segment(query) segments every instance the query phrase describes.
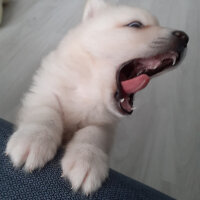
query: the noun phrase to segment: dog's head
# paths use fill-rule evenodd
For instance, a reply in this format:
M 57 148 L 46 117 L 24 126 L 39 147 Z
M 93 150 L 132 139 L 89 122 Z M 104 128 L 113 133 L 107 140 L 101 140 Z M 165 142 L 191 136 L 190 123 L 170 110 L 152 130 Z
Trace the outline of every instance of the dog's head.
M 161 27 L 155 17 L 145 10 L 137 8 L 124 6 L 112 6 L 106 3 L 102 0 L 88 0 L 83 17 L 83 23 L 84 31 L 80 33 L 87 51 L 95 58 L 96 62 L 101 62 L 101 68 L 107 78 L 102 77 L 102 80 L 110 80 L 113 84 L 111 94 L 116 109 L 122 114 L 131 114 L 133 109 L 133 102 L 134 94 L 145 87 L 148 83 L 152 76 L 166 69 L 173 68 L 178 64 L 181 59 L 188 42 L 188 37 L 184 32 Z

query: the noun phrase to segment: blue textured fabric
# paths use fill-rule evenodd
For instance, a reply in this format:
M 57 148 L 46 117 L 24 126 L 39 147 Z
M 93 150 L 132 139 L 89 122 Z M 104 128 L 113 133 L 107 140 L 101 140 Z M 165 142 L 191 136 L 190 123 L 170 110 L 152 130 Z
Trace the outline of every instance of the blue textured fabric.
M 35 171 L 29 175 L 23 171 L 19 169 L 14 169 L 8 157 L 4 155 L 5 148 L 8 138 L 13 132 L 13 125 L 5 121 L 0 119 L 0 200 L 58 200 L 87 200 L 85 199 L 94 200 L 171 200 L 173 199 L 149 187 L 142 184 L 114 171 L 115 170 L 110 170 L 109 177 L 98 191 L 92 195 L 85 196 L 79 192 L 75 193 L 71 190 L 69 182 L 60 177 L 61 175 L 61 170 L 59 162 L 62 155 L 62 151 L 60 150 L 54 160 L 50 162 L 41 170 Z

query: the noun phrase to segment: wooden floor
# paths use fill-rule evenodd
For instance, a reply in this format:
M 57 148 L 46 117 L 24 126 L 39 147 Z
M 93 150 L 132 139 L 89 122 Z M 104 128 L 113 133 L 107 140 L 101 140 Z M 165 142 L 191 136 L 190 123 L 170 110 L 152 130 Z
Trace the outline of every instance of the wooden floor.
M 118 127 L 116 139 L 112 154 L 111 163 L 111 167 L 119 171 L 178 199 L 185 200 L 200 200 L 200 77 L 200 0 L 134 0 L 116 1 L 117 2 L 126 3 L 143 7 L 148 9 L 158 17 L 162 25 L 178 29 L 184 30 L 189 34 L 190 38 L 187 57 L 180 67 L 176 70 L 156 78 L 150 83 L 148 87 L 137 95 L 135 103 L 137 109 L 133 116 L 123 121 Z M 14 117 L 23 94 L 28 88 L 31 82 L 31 78 L 33 74 L 39 66 L 41 58 L 54 48 L 67 31 L 70 28 L 77 24 L 81 18 L 82 9 L 84 4 L 84 0 L 75 0 L 71 1 L 63 0 L 13 0 L 5 9 L 3 23 L 0 29 L 0 116 L 14 122 Z

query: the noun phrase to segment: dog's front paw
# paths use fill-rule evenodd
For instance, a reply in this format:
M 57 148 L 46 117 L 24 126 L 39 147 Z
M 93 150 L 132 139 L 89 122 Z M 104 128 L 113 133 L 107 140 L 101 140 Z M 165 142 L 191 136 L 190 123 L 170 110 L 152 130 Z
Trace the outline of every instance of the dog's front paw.
M 23 165 L 24 163 L 24 169 L 31 172 L 34 169 L 43 167 L 47 162 L 53 158 L 56 152 L 57 148 L 56 142 L 52 140 L 52 138 L 47 135 L 45 130 L 39 129 L 33 129 L 29 128 L 27 129 L 21 130 L 14 133 L 9 140 L 6 148 L 6 152 L 5 153 L 9 156 L 10 156 L 12 162 L 15 167 L 19 167 Z
M 83 193 L 87 194 L 86 195 L 90 194 L 98 189 L 101 185 L 108 175 L 108 156 L 100 149 L 94 146 L 87 144 L 70 144 L 62 160 L 62 163 L 63 177 L 67 177 L 70 181 L 72 185 L 72 189 L 75 191 L 79 190 L 77 189 L 82 189 Z

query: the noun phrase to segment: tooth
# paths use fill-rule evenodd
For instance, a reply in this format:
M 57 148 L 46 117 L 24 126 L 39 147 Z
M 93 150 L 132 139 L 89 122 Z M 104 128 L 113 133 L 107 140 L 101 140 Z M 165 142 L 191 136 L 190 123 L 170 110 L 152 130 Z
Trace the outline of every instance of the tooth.
M 173 62 L 172 66 L 174 66 L 176 63 L 176 57 L 174 55 L 172 58 Z
M 136 107 L 132 107 L 131 110 L 132 111 L 136 110 Z
M 154 66 L 153 69 L 155 69 L 160 65 L 158 64 Z
M 158 63 L 154 65 L 153 68 L 154 69 L 156 69 L 160 64 L 160 62 L 156 62 Z
M 123 103 L 125 99 L 124 98 L 119 101 L 122 103 Z

